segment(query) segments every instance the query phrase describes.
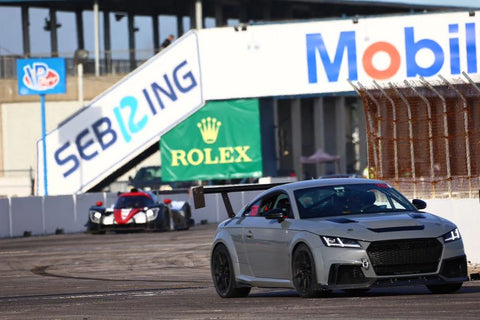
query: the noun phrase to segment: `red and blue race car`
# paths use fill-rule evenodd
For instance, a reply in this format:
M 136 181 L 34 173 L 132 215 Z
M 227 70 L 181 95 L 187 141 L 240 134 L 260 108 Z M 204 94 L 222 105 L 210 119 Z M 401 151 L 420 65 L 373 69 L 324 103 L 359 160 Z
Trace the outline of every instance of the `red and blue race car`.
M 182 201 L 172 201 L 166 198 L 162 203 L 158 202 L 157 196 L 150 192 L 135 190 L 130 191 L 132 192 L 121 193 L 113 206 L 108 208 L 100 201 L 90 208 L 89 213 L 89 219 L 87 223 L 87 231 L 91 233 L 104 233 L 110 231 L 143 230 L 158 231 L 181 230 L 187 230 L 195 223 L 191 216 L 191 210 L 188 202 Z

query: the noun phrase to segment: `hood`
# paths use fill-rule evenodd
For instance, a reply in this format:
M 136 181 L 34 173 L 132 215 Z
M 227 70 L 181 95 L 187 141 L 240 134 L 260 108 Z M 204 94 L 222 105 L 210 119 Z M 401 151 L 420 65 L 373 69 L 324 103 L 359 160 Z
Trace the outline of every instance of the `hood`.
M 368 241 L 375 241 L 392 239 L 413 238 L 422 238 L 439 237 L 455 228 L 454 224 L 446 220 L 429 213 L 411 212 L 403 212 L 401 213 L 390 213 L 351 215 L 313 219 L 316 223 L 310 223 L 308 229 L 316 234 L 323 235 L 336 236 Z

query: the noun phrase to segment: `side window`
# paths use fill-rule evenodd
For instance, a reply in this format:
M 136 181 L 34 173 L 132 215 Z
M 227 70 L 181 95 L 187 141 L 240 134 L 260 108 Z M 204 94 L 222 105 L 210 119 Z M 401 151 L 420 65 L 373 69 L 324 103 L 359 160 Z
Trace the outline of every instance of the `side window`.
M 246 216 L 250 217 L 257 216 L 263 216 L 265 213 L 274 208 L 275 200 L 277 199 L 277 195 L 268 195 L 258 200 L 249 206 L 245 211 L 243 215 Z
M 261 200 L 262 199 L 258 200 L 247 208 L 244 213 L 244 214 L 242 215 L 251 217 L 255 216 L 258 216 L 259 209 L 261 205 Z
M 293 213 L 291 209 L 290 201 L 287 194 L 283 193 L 282 193 L 278 195 L 277 194 L 275 201 L 274 208 L 276 209 L 280 209 L 284 212 L 284 216 L 288 218 L 294 218 Z

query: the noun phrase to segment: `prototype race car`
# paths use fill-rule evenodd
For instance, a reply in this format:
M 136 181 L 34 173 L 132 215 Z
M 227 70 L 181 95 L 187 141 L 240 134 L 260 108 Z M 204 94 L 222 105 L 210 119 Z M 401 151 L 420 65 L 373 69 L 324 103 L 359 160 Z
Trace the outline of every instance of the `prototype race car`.
M 194 221 L 191 217 L 191 210 L 189 204 L 183 201 L 172 201 L 166 198 L 163 203 L 159 203 L 155 194 L 148 192 L 134 190 L 131 192 L 121 193 L 113 206 L 109 208 L 104 207 L 101 200 L 89 209 L 89 219 L 87 225 L 87 230 L 92 233 L 104 233 L 107 231 L 144 230 L 160 231 L 177 230 L 187 230 L 192 226 Z
M 448 293 L 458 291 L 467 278 L 467 261 L 459 230 L 452 222 L 429 213 L 418 211 L 426 208 L 426 203 L 418 198 L 411 202 L 385 182 L 365 179 L 331 179 L 304 181 L 274 186 L 260 194 L 236 214 L 231 209 L 227 192 L 257 190 L 263 186 L 225 187 L 217 189 L 197 187 L 193 191 L 196 208 L 204 205 L 204 193 L 222 193 L 230 218 L 218 225 L 211 251 L 211 273 L 217 293 L 223 298 L 247 296 L 252 287 L 266 287 L 295 288 L 301 297 L 311 297 L 337 289 L 362 292 L 374 287 L 425 285 L 432 293 Z

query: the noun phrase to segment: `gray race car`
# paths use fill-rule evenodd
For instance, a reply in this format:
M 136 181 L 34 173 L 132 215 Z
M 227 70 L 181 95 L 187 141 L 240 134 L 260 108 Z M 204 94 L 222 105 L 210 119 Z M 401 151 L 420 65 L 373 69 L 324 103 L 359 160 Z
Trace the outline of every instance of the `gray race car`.
M 359 292 L 368 291 L 371 287 L 425 285 L 432 293 L 448 293 L 457 291 L 468 278 L 466 257 L 458 228 L 452 222 L 429 213 L 418 211 L 426 208 L 426 203 L 418 198 L 410 202 L 394 188 L 382 181 L 363 179 L 318 179 L 275 186 L 261 193 L 236 214 L 232 212 L 227 193 L 241 190 L 232 186 L 217 190 L 193 190 L 197 208 L 203 205 L 201 199 L 204 193 L 222 192 L 230 218 L 219 225 L 213 242 L 211 254 L 211 273 L 217 293 L 224 298 L 247 296 L 251 287 L 294 288 L 301 297 L 311 297 L 336 289 Z

